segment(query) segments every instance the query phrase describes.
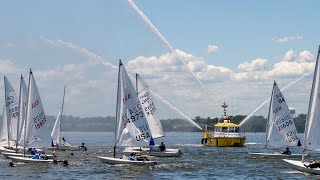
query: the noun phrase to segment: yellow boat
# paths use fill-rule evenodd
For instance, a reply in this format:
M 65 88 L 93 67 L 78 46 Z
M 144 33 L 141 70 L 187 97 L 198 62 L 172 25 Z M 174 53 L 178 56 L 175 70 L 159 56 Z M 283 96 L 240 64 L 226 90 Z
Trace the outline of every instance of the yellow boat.
M 223 120 L 222 122 L 218 122 L 218 123 L 214 125 L 214 130 L 208 130 L 207 125 L 203 133 L 203 137 L 202 142 L 205 146 L 224 147 L 243 147 L 246 139 L 245 134 L 240 132 L 240 125 L 238 124 L 232 123 L 230 118 L 229 117 L 226 113 L 227 104 L 225 102 L 222 106 L 224 110 L 224 114 L 221 119 Z

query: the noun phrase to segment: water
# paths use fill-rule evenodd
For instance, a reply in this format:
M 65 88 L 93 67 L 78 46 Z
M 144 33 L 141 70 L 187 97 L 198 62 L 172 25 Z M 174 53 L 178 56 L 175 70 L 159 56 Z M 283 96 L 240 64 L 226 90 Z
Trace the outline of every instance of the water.
M 57 152 L 61 160 L 68 159 L 69 163 L 68 167 L 62 166 L 62 164 L 31 164 L 17 163 L 15 168 L 8 167 L 9 160 L 0 156 L 0 179 L 33 179 L 37 178 L 42 179 L 160 179 L 259 179 L 285 179 L 320 178 L 320 176 L 305 174 L 291 169 L 280 159 L 274 159 L 254 158 L 249 156 L 248 152 L 264 152 L 264 134 L 247 133 L 247 143 L 246 147 L 233 148 L 213 147 L 207 147 L 200 145 L 202 133 L 187 132 L 183 133 L 167 133 L 165 138 L 155 140 L 157 145 L 163 140 L 168 148 L 179 148 L 184 153 L 182 157 L 170 158 L 155 158 L 160 164 L 152 167 L 143 167 L 123 165 L 113 166 L 101 163 L 96 156 L 101 155 L 112 156 L 113 133 L 63 133 L 66 140 L 75 145 L 79 145 L 84 141 L 88 149 L 89 156 L 85 156 L 85 152 L 74 152 L 74 158 L 69 154 L 72 152 Z M 294 153 L 299 153 L 300 148 L 289 148 Z

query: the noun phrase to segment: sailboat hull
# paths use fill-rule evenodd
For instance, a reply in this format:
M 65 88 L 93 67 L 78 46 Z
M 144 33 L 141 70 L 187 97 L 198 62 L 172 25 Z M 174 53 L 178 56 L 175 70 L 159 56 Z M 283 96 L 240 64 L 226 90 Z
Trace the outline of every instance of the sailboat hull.
M 283 161 L 285 161 L 291 168 L 302 172 L 306 172 L 308 173 L 320 175 L 320 168 L 307 168 L 303 162 L 301 161 L 293 160 L 283 159 Z
M 266 157 L 275 158 L 301 158 L 302 156 L 302 154 L 282 154 L 278 152 L 274 152 L 276 153 L 249 153 L 249 155 L 254 156 Z
M 112 165 L 121 164 L 126 164 L 135 165 L 146 166 L 144 165 L 148 166 L 157 165 L 157 162 L 153 161 L 135 161 L 124 159 L 117 158 L 107 157 L 98 156 L 98 157 L 101 161 L 101 162 Z
M 178 149 L 167 149 L 164 151 L 160 151 L 156 150 L 150 151 L 150 149 L 148 148 L 140 148 L 142 149 L 135 147 L 131 148 L 127 148 L 123 151 L 123 155 L 124 154 L 128 156 L 132 153 L 136 153 L 136 154 L 152 156 L 161 157 L 178 157 L 182 155 L 183 153 Z
M 23 154 L 21 153 L 15 153 L 5 152 L 1 152 L 1 154 L 5 156 L 5 158 L 9 159 L 11 155 L 12 158 L 13 157 L 23 157 Z M 42 153 L 41 157 L 44 158 L 45 158 L 45 157 L 49 159 L 53 159 L 54 156 L 52 155 L 45 155 L 47 154 L 43 155 Z M 31 158 L 35 156 L 33 155 L 25 154 L 25 157 Z
M 57 151 L 85 151 L 85 149 L 78 146 L 59 146 L 58 148 L 56 147 L 49 147 L 46 149 Z
M 13 156 L 9 156 L 9 157 L 13 162 L 17 162 L 32 163 L 53 163 L 53 159 L 43 160 L 45 159 L 33 159 L 30 157 L 21 157 Z

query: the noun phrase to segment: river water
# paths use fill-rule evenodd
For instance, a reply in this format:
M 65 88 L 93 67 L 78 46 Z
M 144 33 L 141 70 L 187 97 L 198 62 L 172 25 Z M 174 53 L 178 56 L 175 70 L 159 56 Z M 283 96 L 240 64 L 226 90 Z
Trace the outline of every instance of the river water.
M 58 152 L 60 161 L 66 159 L 69 161 L 69 166 L 49 164 L 31 164 L 17 163 L 15 167 L 8 167 L 9 160 L 0 156 L 0 179 L 171 179 L 176 179 L 180 180 L 185 179 L 302 179 L 311 178 L 318 179 L 320 176 L 303 173 L 291 169 L 280 159 L 271 158 L 271 159 L 252 157 L 247 152 L 264 152 L 264 141 L 265 137 L 263 133 L 247 133 L 246 147 L 231 147 L 227 148 L 221 147 L 207 147 L 200 145 L 202 133 L 196 132 L 166 133 L 166 137 L 155 140 L 158 145 L 161 141 L 165 142 L 167 148 L 178 148 L 184 153 L 182 157 L 166 158 L 154 158 L 160 163 L 153 167 L 121 165 L 113 166 L 102 163 L 96 156 L 99 155 L 112 156 L 113 133 L 62 133 L 67 141 L 74 145 L 80 145 L 83 141 L 88 148 L 88 156 L 83 152 L 74 152 L 73 156 L 68 152 Z M 294 153 L 301 153 L 301 147 L 289 148 Z M 285 150 L 283 148 L 278 150 Z

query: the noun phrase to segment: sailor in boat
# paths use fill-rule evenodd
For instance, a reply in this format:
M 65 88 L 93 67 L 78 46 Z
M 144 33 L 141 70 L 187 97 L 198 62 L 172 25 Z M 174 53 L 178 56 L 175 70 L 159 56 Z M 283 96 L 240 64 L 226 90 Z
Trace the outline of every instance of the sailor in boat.
M 320 168 L 320 161 L 312 161 L 308 164 L 304 164 L 305 167 L 310 168 Z
M 133 161 L 137 161 L 137 159 L 135 155 L 135 153 L 131 153 L 131 154 L 128 159 L 129 160 Z
M 291 150 L 290 152 L 289 147 L 288 148 L 287 146 L 286 151 L 281 152 L 281 154 L 286 154 L 290 155 L 291 154 Z
M 41 159 L 40 153 L 38 151 L 33 157 L 32 159 Z
M 159 150 L 162 152 L 164 152 L 166 149 L 165 145 L 162 141 L 159 147 Z
M 28 151 L 29 154 L 32 155 L 36 155 L 36 150 L 33 148 L 29 148 Z
M 87 151 L 87 147 L 86 149 L 85 143 L 82 143 L 81 147 L 80 145 L 79 147 L 85 151 Z
M 155 143 L 153 138 L 151 137 L 149 144 L 150 151 L 154 151 L 155 149 L 154 150 Z

